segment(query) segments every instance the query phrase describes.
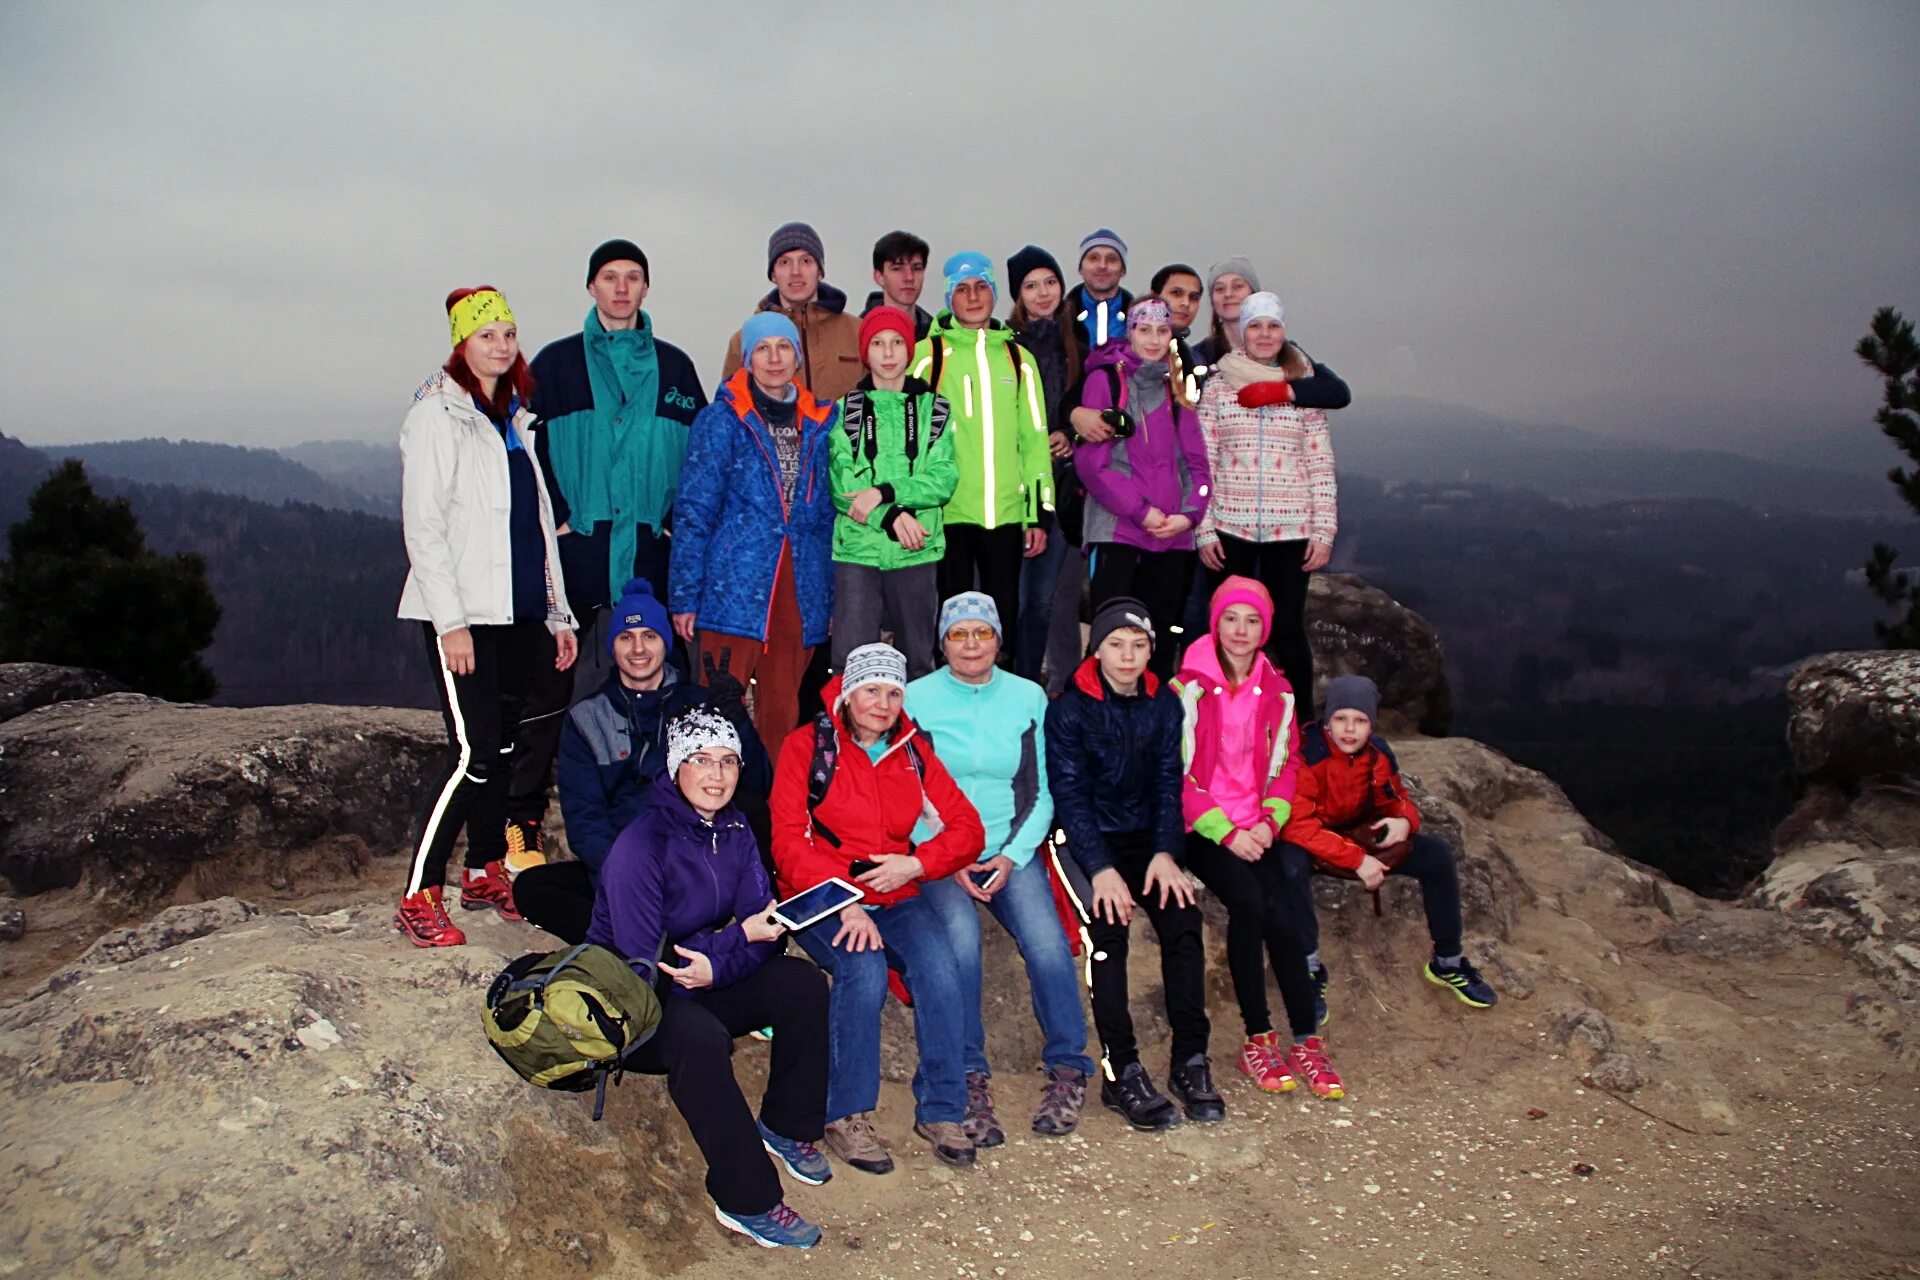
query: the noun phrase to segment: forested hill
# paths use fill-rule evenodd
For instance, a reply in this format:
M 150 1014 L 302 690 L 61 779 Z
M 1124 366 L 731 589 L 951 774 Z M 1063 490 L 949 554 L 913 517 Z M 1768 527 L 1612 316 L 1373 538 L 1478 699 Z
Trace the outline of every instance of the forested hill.
M 364 448 L 391 462 L 384 486 L 368 488 L 323 475 L 321 471 L 276 450 L 192 441 L 150 438 L 137 440 L 43 447 L 40 451 L 51 464 L 72 456 L 85 462 L 90 475 L 146 484 L 165 484 L 232 495 L 267 503 L 302 502 L 332 508 L 398 516 L 400 483 L 397 450 Z

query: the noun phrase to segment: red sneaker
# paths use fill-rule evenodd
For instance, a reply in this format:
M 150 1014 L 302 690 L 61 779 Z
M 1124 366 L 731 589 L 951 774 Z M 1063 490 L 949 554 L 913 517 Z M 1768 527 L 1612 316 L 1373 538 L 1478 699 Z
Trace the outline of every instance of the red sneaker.
M 1248 1038 L 1244 1044 L 1238 1059 L 1238 1067 L 1262 1092 L 1283 1093 L 1296 1089 L 1296 1080 L 1286 1067 L 1286 1054 L 1281 1045 L 1278 1032 L 1272 1031 Z
M 451 923 L 441 898 L 441 891 L 435 888 L 427 888 L 403 897 L 395 916 L 395 924 L 416 946 L 424 948 L 465 945 L 465 934 Z
M 913 1004 L 911 993 L 904 980 L 899 970 L 889 967 L 888 972 L 888 984 L 889 990 L 902 1005 L 911 1008 Z
M 462 874 L 460 907 L 467 910 L 494 909 L 504 920 L 517 921 L 523 919 L 514 903 L 510 880 L 501 861 L 489 861 L 479 877 L 472 876 L 470 869 Z
M 1313 1035 L 1303 1044 L 1294 1044 L 1288 1050 L 1287 1067 L 1316 1097 L 1334 1099 L 1345 1097 L 1343 1081 L 1333 1069 L 1326 1054 L 1324 1039 Z

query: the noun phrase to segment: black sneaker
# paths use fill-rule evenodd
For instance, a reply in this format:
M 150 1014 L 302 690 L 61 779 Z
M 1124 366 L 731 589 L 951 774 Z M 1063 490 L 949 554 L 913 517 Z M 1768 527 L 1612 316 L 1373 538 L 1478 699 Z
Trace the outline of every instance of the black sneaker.
M 1316 1029 L 1323 1028 L 1327 1025 L 1329 1015 L 1326 994 L 1330 979 L 1329 971 L 1323 964 L 1309 967 L 1309 976 L 1314 986 L 1316 1005 Z
M 1122 1069 L 1117 1080 L 1103 1079 L 1100 1096 L 1103 1105 L 1120 1114 L 1135 1129 L 1151 1132 L 1167 1129 L 1179 1124 L 1179 1112 L 1175 1105 L 1159 1092 L 1143 1066 L 1136 1062 Z
M 1209 1060 L 1203 1055 L 1195 1055 L 1185 1064 L 1169 1069 L 1168 1092 L 1182 1103 L 1188 1120 L 1197 1123 L 1211 1123 L 1223 1120 L 1226 1113 L 1223 1099 L 1213 1085 Z

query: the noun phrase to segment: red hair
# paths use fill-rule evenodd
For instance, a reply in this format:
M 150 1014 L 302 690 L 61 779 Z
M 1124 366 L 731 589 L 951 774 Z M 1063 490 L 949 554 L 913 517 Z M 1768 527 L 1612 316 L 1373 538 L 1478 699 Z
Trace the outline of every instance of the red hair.
M 464 358 L 464 338 L 452 351 L 443 368 L 473 399 L 475 403 L 496 420 L 505 420 L 516 397 L 523 408 L 530 405 L 534 384 L 524 353 L 519 351 L 512 366 L 496 383 L 492 400 L 485 395 L 481 382 Z M 456 289 L 447 295 L 445 305 L 448 312 L 463 298 L 479 292 L 498 292 L 492 285 Z

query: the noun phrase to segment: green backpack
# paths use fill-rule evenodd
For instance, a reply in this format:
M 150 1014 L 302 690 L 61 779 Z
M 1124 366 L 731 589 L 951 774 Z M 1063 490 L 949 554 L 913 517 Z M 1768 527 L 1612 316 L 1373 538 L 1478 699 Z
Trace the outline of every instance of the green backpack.
M 524 955 L 507 966 L 489 987 L 483 1018 L 485 1033 L 496 1051 L 523 1079 L 545 1088 L 567 1091 L 595 1090 L 594 1121 L 602 1119 L 608 1076 L 617 1084 L 629 1056 L 655 1034 L 663 1014 L 652 984 L 611 949 L 585 943 L 570 950 Z M 638 962 L 651 974 L 656 970 L 653 962 Z

